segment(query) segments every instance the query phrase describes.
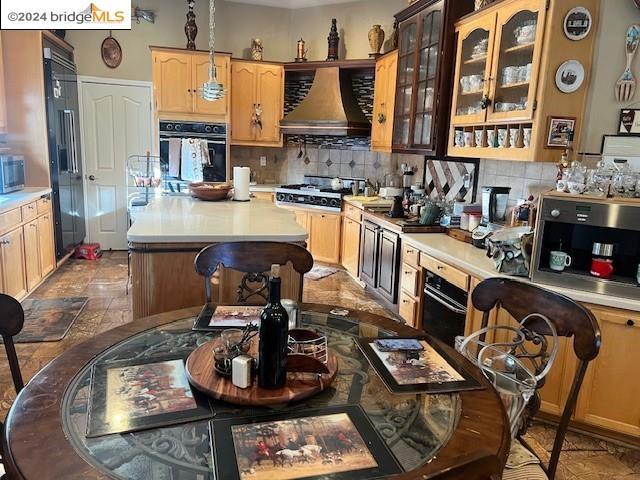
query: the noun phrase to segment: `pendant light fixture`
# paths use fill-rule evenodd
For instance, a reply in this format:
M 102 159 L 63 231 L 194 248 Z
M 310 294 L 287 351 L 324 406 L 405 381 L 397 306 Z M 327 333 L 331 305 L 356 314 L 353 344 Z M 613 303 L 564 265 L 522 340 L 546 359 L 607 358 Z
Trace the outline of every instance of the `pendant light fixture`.
M 204 83 L 202 87 L 198 89 L 199 96 L 207 101 L 215 101 L 223 98 L 225 94 L 224 86 L 218 82 L 216 77 L 215 54 L 215 0 L 210 0 L 209 7 L 209 76 L 208 81 Z

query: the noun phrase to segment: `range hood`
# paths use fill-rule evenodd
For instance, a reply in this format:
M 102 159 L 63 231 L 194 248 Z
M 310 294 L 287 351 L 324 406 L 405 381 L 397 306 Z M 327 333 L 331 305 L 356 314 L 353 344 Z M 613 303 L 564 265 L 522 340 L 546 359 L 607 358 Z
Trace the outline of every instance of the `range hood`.
M 280 122 L 281 131 L 286 134 L 305 135 L 350 136 L 369 136 L 371 132 L 371 123 L 366 117 L 357 103 L 353 93 L 350 74 L 336 66 L 337 67 L 321 67 L 316 70 L 314 81 L 308 94 L 300 104 Z

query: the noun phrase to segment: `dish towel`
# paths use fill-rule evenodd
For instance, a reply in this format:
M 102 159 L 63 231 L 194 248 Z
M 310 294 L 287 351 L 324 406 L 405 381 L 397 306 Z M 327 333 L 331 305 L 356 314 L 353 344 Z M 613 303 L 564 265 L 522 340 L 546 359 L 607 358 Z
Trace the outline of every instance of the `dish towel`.
M 181 164 L 180 175 L 182 180 L 193 182 L 203 182 L 203 165 L 208 162 L 208 152 L 206 158 L 203 154 L 202 143 L 201 139 L 182 139 L 181 158 Z
M 169 170 L 168 174 L 172 177 L 179 177 L 180 175 L 181 152 L 182 144 L 182 140 L 178 138 L 169 138 Z

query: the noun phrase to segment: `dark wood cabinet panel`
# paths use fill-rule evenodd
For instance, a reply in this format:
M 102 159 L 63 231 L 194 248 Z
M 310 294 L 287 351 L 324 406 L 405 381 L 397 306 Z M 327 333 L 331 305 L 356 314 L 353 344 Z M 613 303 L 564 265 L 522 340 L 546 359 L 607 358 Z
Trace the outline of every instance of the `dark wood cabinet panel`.
M 374 289 L 377 287 L 377 263 L 378 241 L 378 233 L 380 229 L 376 224 L 366 221 L 362 223 L 361 235 L 360 262 L 360 279 Z
M 399 236 L 395 233 L 382 229 L 379 234 L 378 245 L 378 293 L 393 304 L 397 303 L 398 278 L 399 264 Z
M 455 35 L 454 22 L 462 16 L 473 11 L 473 0 L 419 0 L 395 16 L 399 26 L 399 51 L 393 138 L 393 152 L 415 153 L 431 155 L 444 155 L 446 151 L 451 98 L 455 43 Z

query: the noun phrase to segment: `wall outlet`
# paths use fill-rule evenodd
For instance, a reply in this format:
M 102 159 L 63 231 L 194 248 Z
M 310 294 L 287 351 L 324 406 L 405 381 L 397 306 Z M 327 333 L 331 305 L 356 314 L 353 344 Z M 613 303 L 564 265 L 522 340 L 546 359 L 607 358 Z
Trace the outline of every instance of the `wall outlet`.
M 266 167 L 267 165 L 267 157 L 265 156 L 261 156 L 260 159 L 260 166 L 262 167 Z

